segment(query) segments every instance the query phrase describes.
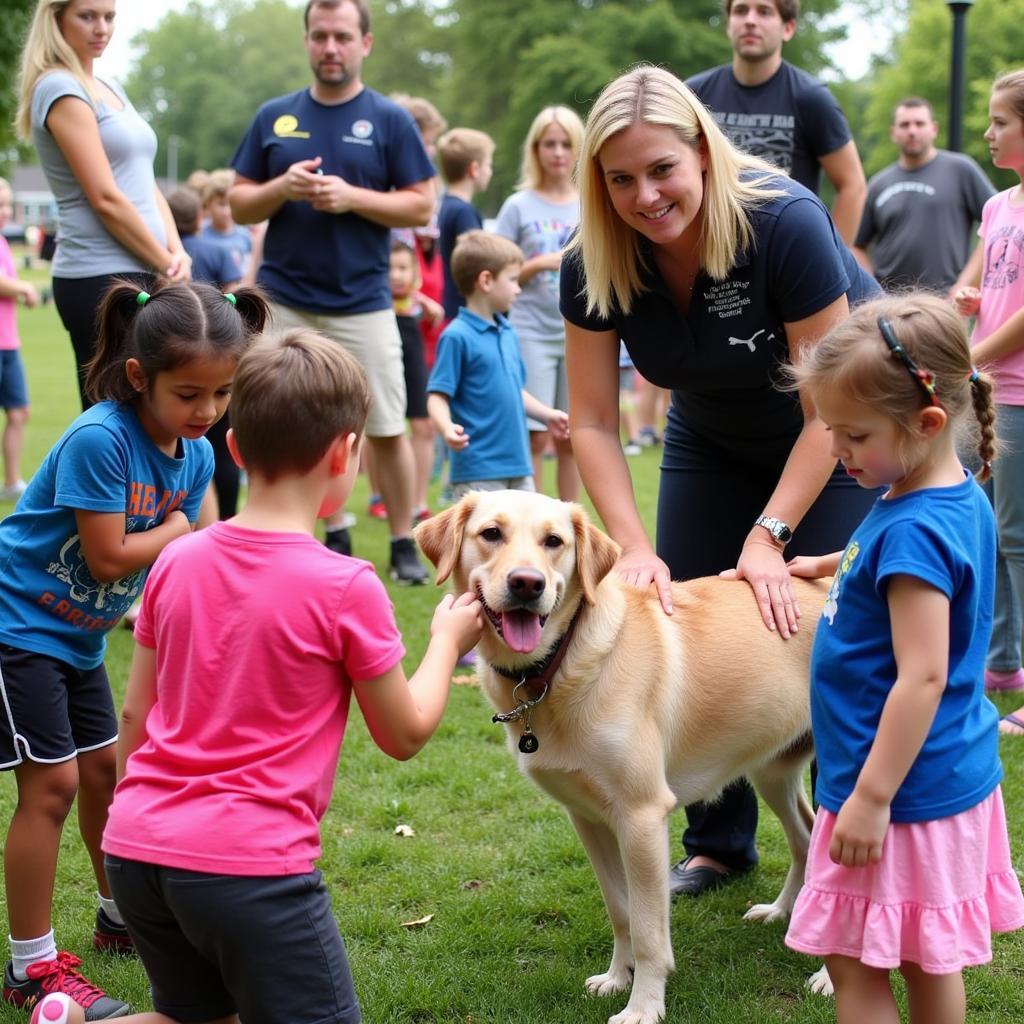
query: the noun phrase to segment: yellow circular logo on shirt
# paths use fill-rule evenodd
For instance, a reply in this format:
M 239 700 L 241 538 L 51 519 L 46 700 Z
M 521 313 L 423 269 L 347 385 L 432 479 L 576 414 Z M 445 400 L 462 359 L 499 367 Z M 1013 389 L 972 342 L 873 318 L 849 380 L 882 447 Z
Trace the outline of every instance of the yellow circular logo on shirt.
M 285 114 L 278 117 L 275 121 L 273 127 L 274 134 L 278 136 L 286 136 L 294 132 L 298 126 L 298 119 L 293 115 L 289 114 Z

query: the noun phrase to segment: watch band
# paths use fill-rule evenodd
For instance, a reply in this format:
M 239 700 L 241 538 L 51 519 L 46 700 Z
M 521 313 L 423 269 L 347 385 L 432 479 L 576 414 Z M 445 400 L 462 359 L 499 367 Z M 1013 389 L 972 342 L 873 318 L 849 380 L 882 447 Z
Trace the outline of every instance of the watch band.
M 781 520 L 775 517 L 762 514 L 755 521 L 755 525 L 759 526 L 767 530 L 774 540 L 784 546 L 792 539 L 792 531 L 788 525 Z

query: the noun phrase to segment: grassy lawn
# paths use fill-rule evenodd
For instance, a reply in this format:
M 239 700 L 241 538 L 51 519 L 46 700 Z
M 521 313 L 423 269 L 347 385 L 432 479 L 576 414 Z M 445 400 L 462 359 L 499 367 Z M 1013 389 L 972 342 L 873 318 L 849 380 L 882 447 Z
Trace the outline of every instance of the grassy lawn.
M 622 1008 L 626 996 L 598 999 L 584 995 L 583 978 L 606 970 L 612 941 L 600 894 L 584 853 L 561 808 L 520 777 L 478 688 L 457 684 L 439 732 L 419 756 L 405 765 L 391 761 L 374 747 L 357 712 L 351 718 L 330 811 L 323 824 L 324 854 L 320 865 L 331 890 L 368 1024 L 485 1024 L 597 1024 Z M 832 1003 L 804 992 L 803 980 L 817 964 L 783 947 L 783 925 L 758 926 L 740 920 L 747 905 L 775 897 L 787 868 L 782 831 L 766 812 L 759 833 L 761 867 L 722 891 L 673 905 L 672 922 L 677 969 L 667 992 L 668 1021 L 678 1024 L 783 1022 L 797 1024 L 834 1020 Z M 30 473 L 78 409 L 70 344 L 52 305 L 19 317 L 33 403 L 25 471 Z M 137 961 L 103 958 L 89 949 L 96 902 L 87 859 L 72 820 L 63 837 L 55 916 L 58 944 L 83 956 L 88 977 L 137 1008 L 149 1007 L 146 980 Z M 1024 932 L 996 938 L 994 964 L 968 972 L 969 1018 L 992 1024 L 1024 1019 Z M 430 613 L 440 594 L 427 587 L 391 590 L 412 670 L 425 647 Z M 1004 738 L 1005 790 L 1017 869 L 1024 871 L 1024 741 Z M 349 507 L 360 516 L 353 536 L 356 554 L 386 565 L 386 527 L 365 515 L 367 490 L 362 477 Z M 649 449 L 630 462 L 644 514 L 653 521 L 659 452 Z M 130 633 L 118 628 L 110 638 L 108 668 L 117 695 L 123 690 L 131 648 Z M 0 779 L 0 819 L 8 820 L 14 800 L 14 778 L 9 772 Z M 677 852 L 684 815 L 677 811 L 671 823 L 673 853 Z M 25 1021 L 22 1013 L 0 1005 L 0 1024 Z M 416 836 L 399 839 L 393 832 L 397 824 L 411 825 Z M 1020 703 L 1012 696 L 997 700 L 1004 713 Z M 238 636 L 239 648 L 257 638 Z M 0 502 L 0 517 L 11 509 Z

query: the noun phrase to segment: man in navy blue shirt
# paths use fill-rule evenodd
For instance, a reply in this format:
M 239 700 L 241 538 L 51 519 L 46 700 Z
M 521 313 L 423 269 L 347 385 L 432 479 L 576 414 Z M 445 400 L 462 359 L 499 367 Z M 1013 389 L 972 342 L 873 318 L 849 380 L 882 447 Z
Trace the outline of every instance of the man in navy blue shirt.
M 688 78 L 686 83 L 712 112 L 723 131 L 738 148 L 769 160 L 813 192 L 819 193 L 822 169 L 836 190 L 831 217 L 845 243 L 851 246 L 859 225 L 867 188 L 859 156 L 841 108 L 823 83 L 781 58 L 783 45 L 795 36 L 800 0 L 721 0 L 727 33 L 733 48 L 733 61 Z
M 365 431 L 375 456 L 391 534 L 390 575 L 401 584 L 424 583 L 427 575 L 410 536 L 414 467 L 411 447 L 405 432 L 405 390 L 401 343 L 388 284 L 390 228 L 427 225 L 434 209 L 434 170 L 411 115 L 363 83 L 360 71 L 373 43 L 365 0 L 309 0 L 305 9 L 305 44 L 314 78 L 312 87 L 268 101 L 261 107 L 231 162 L 238 175 L 229 195 L 233 215 L 240 224 L 269 220 L 257 281 L 272 297 L 275 327 L 316 329 L 344 345 L 361 363 L 369 379 L 373 403 Z M 326 544 L 344 554 L 352 551 L 339 514 L 328 526 Z

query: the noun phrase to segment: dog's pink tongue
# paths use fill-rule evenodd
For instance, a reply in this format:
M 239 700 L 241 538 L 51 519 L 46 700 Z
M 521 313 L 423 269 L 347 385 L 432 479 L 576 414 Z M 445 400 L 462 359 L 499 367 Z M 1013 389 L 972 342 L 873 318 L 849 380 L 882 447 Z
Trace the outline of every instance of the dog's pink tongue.
M 541 634 L 541 625 L 539 616 L 522 609 L 502 612 L 502 631 L 506 644 L 514 651 L 521 653 L 528 653 L 534 650 L 540 642 Z

